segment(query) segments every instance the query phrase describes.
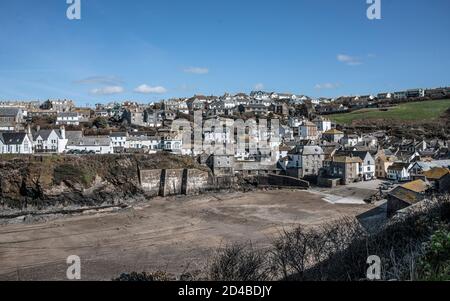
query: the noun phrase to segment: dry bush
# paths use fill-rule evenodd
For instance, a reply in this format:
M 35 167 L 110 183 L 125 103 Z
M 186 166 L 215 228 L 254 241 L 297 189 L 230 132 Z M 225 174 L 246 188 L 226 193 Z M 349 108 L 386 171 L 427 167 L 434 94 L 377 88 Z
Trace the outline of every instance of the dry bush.
M 442 196 L 430 202 L 424 202 L 420 208 L 412 210 L 380 227 L 377 232 L 371 233 L 365 231 L 355 222 L 349 220 L 327 225 L 316 234 L 316 243 L 307 245 L 310 250 L 302 251 L 310 254 L 314 266 L 299 274 L 293 274 L 289 278 L 299 280 L 319 280 L 348 281 L 361 280 L 366 278 L 365 274 L 368 267 L 366 261 L 369 256 L 376 255 L 380 257 L 382 264 L 382 279 L 411 280 L 417 279 L 417 268 L 419 260 L 423 253 L 423 242 L 427 241 L 434 232 L 444 224 L 448 224 L 450 217 L 450 204 L 448 196 Z M 295 262 L 296 258 L 290 261 Z M 303 255 L 299 257 L 303 260 Z
M 261 250 L 257 250 L 250 244 L 233 244 L 225 247 L 225 248 L 218 250 L 211 260 L 208 270 L 208 279 L 215 281 L 265 281 L 272 280 L 274 275 L 268 259 L 267 252 Z
M 278 269 L 281 278 L 295 280 L 321 280 L 327 277 L 330 268 L 320 263 L 329 262 L 332 258 L 338 266 L 344 263 L 336 261 L 336 255 L 348 249 L 349 245 L 356 240 L 364 236 L 365 232 L 356 219 L 348 218 L 344 218 L 337 221 L 323 225 L 322 227 L 313 229 L 306 229 L 299 227 L 289 232 L 285 232 L 274 242 L 274 246 L 271 258 Z
M 450 200 L 448 196 L 442 196 L 430 202 L 424 202 L 420 207 L 405 213 L 383 225 L 378 225 L 376 231 L 366 231 L 355 218 L 346 218 L 311 229 L 299 227 L 291 231 L 285 231 L 274 241 L 273 246 L 268 252 L 256 251 L 249 245 L 232 245 L 218 252 L 210 266 L 209 275 L 211 280 L 225 280 L 230 281 L 279 279 L 303 281 L 352 281 L 365 280 L 368 266 L 366 262 L 369 256 L 375 255 L 380 257 L 382 265 L 382 280 L 415 280 L 418 276 L 417 270 L 420 259 L 424 252 L 423 243 L 429 240 L 431 235 L 444 224 L 448 225 L 450 220 Z

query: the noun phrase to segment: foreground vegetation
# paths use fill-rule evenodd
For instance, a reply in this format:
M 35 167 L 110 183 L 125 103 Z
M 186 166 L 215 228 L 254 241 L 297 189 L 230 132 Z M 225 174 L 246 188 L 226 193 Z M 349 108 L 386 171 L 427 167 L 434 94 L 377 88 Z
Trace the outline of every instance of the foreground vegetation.
M 450 107 L 450 99 L 438 100 L 406 103 L 393 107 L 381 110 L 377 108 L 363 109 L 348 113 L 329 115 L 330 119 L 339 124 L 351 124 L 355 121 L 366 120 L 386 120 L 409 121 L 434 121 L 439 119 Z
M 367 281 L 368 257 L 374 255 L 381 259 L 381 280 L 417 280 L 421 281 L 438 280 L 450 280 L 450 196 L 441 196 L 433 200 L 424 202 L 422 206 L 408 211 L 385 224 L 368 229 L 363 228 L 356 219 L 347 218 L 313 229 L 307 229 L 300 226 L 292 231 L 284 232 L 269 249 L 263 250 L 255 248 L 250 244 L 234 244 L 218 250 L 209 262 L 205 271 L 174 277 L 159 273 L 153 274 L 123 274 L 118 280 L 132 281 L 183 280 L 248 281 L 283 280 L 308 281 Z

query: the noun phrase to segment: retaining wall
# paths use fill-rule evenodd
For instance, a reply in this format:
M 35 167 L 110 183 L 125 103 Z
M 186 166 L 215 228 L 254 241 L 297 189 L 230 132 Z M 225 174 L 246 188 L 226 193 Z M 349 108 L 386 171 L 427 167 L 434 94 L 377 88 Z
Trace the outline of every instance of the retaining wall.
M 209 173 L 204 171 L 193 169 L 156 169 L 154 170 L 140 170 L 140 183 L 143 190 L 151 196 L 165 196 L 186 194 L 187 195 L 195 194 L 206 190 L 210 188 L 212 182 Z

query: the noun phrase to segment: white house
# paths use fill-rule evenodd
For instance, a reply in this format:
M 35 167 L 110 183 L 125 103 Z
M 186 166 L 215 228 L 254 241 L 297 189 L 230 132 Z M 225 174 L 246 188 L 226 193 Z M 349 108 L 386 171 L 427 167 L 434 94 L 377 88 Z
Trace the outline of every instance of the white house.
M 43 130 L 39 129 L 30 135 L 33 137 L 33 146 L 34 152 L 39 153 L 63 153 L 65 150 L 68 141 L 65 134 L 65 128 L 61 126 L 60 130 L 48 129 Z
M 171 152 L 178 153 L 182 151 L 182 139 L 177 138 L 173 137 L 166 137 L 161 140 L 160 148 L 165 151 Z
M 78 126 L 80 123 L 80 117 L 79 113 L 73 112 L 60 112 L 62 113 L 58 113 L 57 116 L 56 125 L 71 125 Z
M 317 117 L 313 122 L 315 123 L 319 132 L 323 133 L 332 129 L 332 124 L 331 120 L 321 117 Z
M 280 125 L 279 132 L 280 132 L 279 134 L 280 138 L 284 141 L 293 141 L 294 139 L 294 133 L 292 128 L 288 126 Z
M 210 145 L 215 144 L 221 144 L 232 143 L 232 139 L 231 134 L 229 131 L 225 132 L 225 131 L 220 132 L 218 131 L 205 131 L 204 136 L 204 144 Z
M 314 140 L 318 139 L 319 135 L 318 130 L 316 124 L 313 123 L 309 121 L 305 121 L 299 128 L 299 134 L 301 138 L 301 139 L 310 140 Z
M 362 142 L 363 141 L 365 146 L 370 147 L 377 147 L 378 145 L 378 139 L 376 137 L 372 136 L 366 136 L 362 138 Z
M 357 135 L 347 135 L 342 138 L 340 142 L 343 146 L 348 147 L 353 147 L 357 145 L 358 143 L 362 141 L 362 138 Z
M 450 160 L 433 160 L 435 161 L 424 162 L 420 161 L 413 163 L 409 169 L 409 172 L 414 175 L 418 175 L 437 167 L 450 169 Z
M 222 101 L 223 103 L 223 107 L 226 109 L 233 109 L 237 106 L 238 106 L 235 99 L 230 97 L 228 97 Z M 247 102 L 243 103 L 246 104 L 246 103 Z
M 181 113 L 185 114 L 189 114 L 189 110 L 186 100 L 183 100 L 179 102 L 178 112 L 179 111 Z
M 388 167 L 387 174 L 387 178 L 394 181 L 409 181 L 410 179 L 410 174 L 408 170 L 409 168 L 410 163 L 400 163 L 396 162 L 392 166 Z
M 301 126 L 305 120 L 304 118 L 294 117 L 290 116 L 288 120 L 288 126 L 292 128 L 297 128 Z
M 114 148 L 119 148 L 123 147 L 124 148 L 128 148 L 129 146 L 128 142 L 127 144 L 128 133 L 126 132 L 112 132 L 111 134 L 110 132 L 110 137 L 113 149 Z
M 144 149 L 150 152 L 155 152 L 160 149 L 161 140 L 159 137 L 149 136 L 133 136 L 127 138 L 128 142 L 127 143 L 128 147 L 134 149 Z
M 78 139 L 69 139 L 66 149 L 69 151 L 76 151 L 93 152 L 96 154 L 113 154 L 113 149 L 110 137 L 106 136 L 82 136 Z
M 312 99 L 311 98 L 311 103 L 316 106 L 317 105 L 321 104 L 320 103 L 320 100 L 316 98 Z
M 33 152 L 32 146 L 32 142 L 29 136 L 24 132 L 0 132 L 0 154 L 32 154 Z
M 374 157 L 368 152 L 366 151 L 355 151 L 351 153 L 353 156 L 358 157 L 362 160 L 362 164 L 360 164 L 360 172 L 362 176 L 365 181 L 373 180 L 375 178 L 376 164 Z

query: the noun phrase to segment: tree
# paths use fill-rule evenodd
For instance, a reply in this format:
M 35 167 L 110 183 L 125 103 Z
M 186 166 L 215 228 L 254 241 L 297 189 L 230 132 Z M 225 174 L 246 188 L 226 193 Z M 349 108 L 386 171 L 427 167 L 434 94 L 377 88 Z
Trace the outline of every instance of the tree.
M 94 120 L 94 126 L 95 126 L 99 129 L 103 129 L 108 128 L 108 122 L 105 118 L 101 117 L 99 117 Z

